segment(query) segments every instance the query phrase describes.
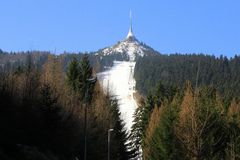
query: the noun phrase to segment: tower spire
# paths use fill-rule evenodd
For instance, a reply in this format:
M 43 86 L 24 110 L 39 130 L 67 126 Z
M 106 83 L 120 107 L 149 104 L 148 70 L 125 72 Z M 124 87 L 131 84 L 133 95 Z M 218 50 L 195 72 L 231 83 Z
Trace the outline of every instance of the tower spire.
M 132 28 L 132 13 L 130 9 L 130 26 L 129 31 L 127 37 L 127 38 L 134 37 L 133 31 Z
M 132 33 L 132 13 L 130 9 L 130 29 Z

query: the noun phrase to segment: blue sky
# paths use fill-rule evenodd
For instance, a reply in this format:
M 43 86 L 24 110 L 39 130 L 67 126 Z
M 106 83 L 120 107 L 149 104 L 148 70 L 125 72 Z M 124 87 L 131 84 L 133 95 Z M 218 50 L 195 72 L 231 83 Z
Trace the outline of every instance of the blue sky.
M 7 51 L 44 50 L 51 51 L 56 50 L 58 54 L 64 51 L 74 52 L 85 51 L 94 51 L 116 43 L 118 41 L 124 39 L 127 34 L 129 25 L 129 10 L 132 9 L 133 15 L 133 29 L 136 37 L 140 40 L 162 53 L 202 53 L 218 55 L 222 54 L 229 57 L 240 53 L 240 0 L 118 0 L 22 0 L 1 0 L 0 5 L 0 49 Z

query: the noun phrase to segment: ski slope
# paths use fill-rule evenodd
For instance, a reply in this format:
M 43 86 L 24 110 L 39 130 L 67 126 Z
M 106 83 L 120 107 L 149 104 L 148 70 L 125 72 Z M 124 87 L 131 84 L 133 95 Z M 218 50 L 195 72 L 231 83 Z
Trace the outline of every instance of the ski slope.
M 127 61 L 114 61 L 114 65 L 108 70 L 104 72 L 102 72 L 97 75 L 100 82 L 106 92 L 110 92 L 111 95 L 115 96 L 118 100 L 119 108 L 121 115 L 122 120 L 125 122 L 125 127 L 129 132 L 130 130 L 132 125 L 133 119 L 133 115 L 137 106 L 137 104 L 133 96 L 133 95 L 135 91 L 135 85 L 136 83 L 134 77 L 133 78 L 134 72 L 135 62 Z

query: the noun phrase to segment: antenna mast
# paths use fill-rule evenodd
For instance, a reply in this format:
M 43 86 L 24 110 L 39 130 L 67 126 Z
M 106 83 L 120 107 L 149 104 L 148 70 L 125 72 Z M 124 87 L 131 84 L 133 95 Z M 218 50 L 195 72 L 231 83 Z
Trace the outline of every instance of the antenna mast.
M 130 8 L 130 28 L 132 32 L 132 12 Z
M 129 31 L 127 37 L 127 38 L 134 37 L 133 31 L 132 28 L 132 12 L 130 8 L 130 26 Z

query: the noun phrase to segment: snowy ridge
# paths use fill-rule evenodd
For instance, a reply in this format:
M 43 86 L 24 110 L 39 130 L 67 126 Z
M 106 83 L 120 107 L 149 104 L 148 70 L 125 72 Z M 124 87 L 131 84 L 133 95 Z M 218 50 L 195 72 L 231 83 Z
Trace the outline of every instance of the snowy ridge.
M 143 44 L 138 41 L 134 36 L 134 35 L 129 36 L 128 34 L 127 38 L 122 41 L 121 41 L 114 45 L 98 51 L 95 55 L 106 56 L 110 55 L 125 54 L 128 56 L 130 61 L 135 61 L 137 56 L 143 57 L 144 56 L 148 54 L 148 53 L 152 53 L 156 52 L 151 48 L 146 45 Z
M 114 54 L 123 53 L 128 54 L 130 60 L 133 61 L 135 60 L 136 55 L 143 57 L 145 52 L 148 50 L 148 49 L 141 45 L 138 41 L 134 39 L 134 40 L 127 39 L 123 41 L 122 41 L 111 47 L 104 49 L 103 48 L 102 54 L 103 52 L 103 56 Z

